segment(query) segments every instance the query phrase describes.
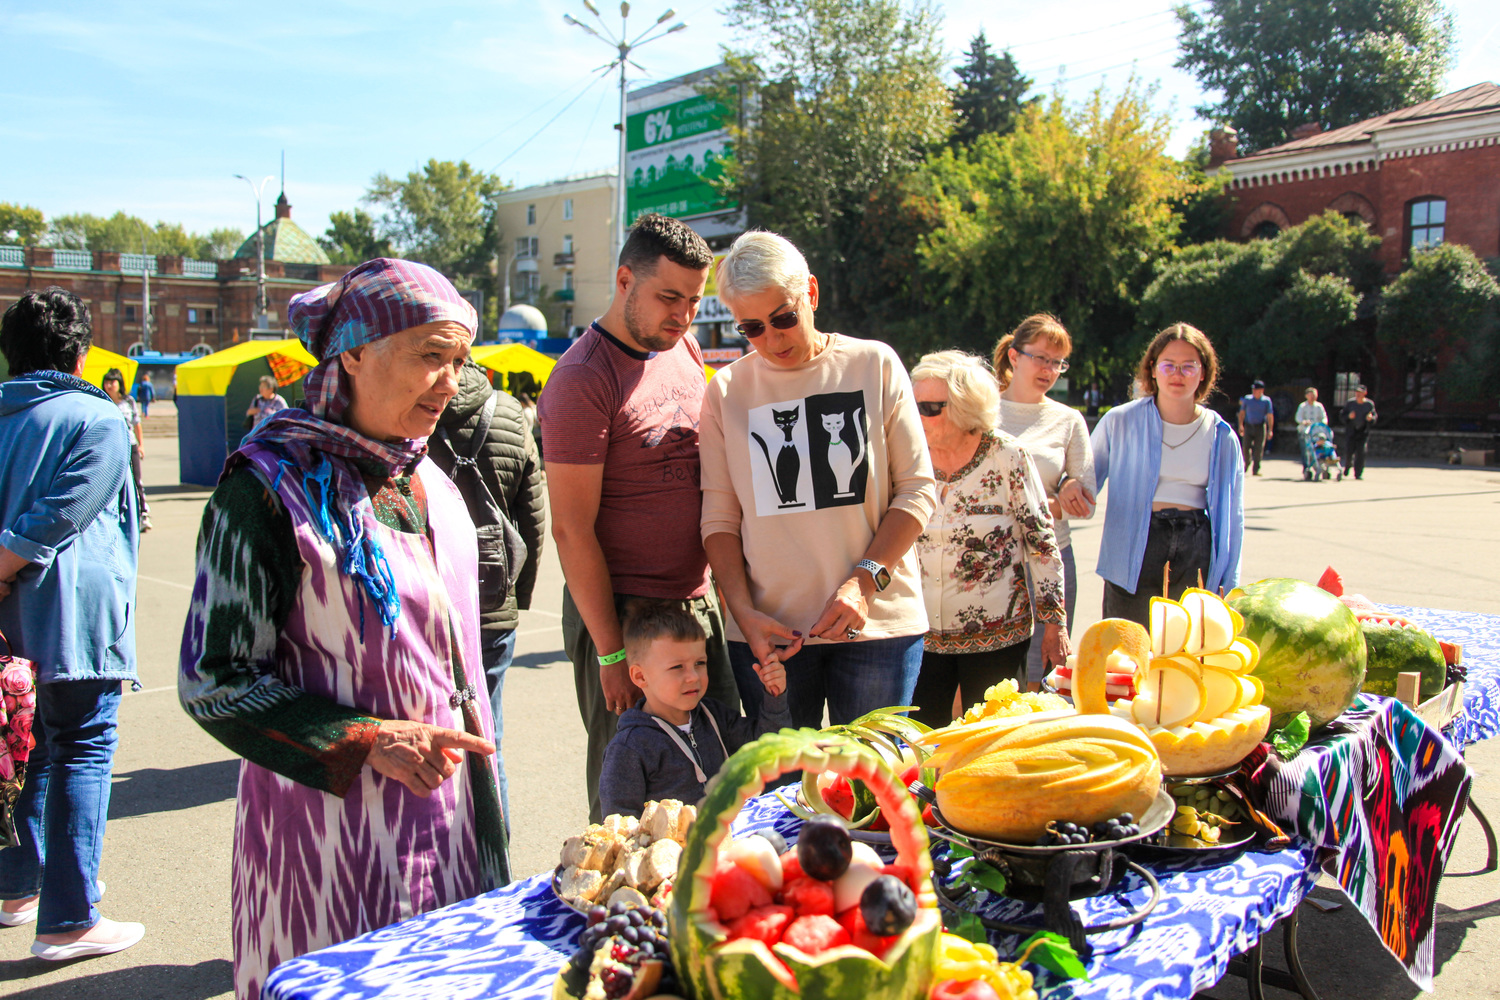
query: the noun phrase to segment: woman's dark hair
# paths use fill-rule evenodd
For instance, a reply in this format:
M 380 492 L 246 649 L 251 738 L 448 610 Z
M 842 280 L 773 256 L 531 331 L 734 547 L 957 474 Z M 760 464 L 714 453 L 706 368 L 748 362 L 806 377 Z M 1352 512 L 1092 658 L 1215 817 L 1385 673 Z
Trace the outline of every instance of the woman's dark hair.
M 665 257 L 674 264 L 691 269 L 706 270 L 713 264 L 713 255 L 704 238 L 680 220 L 656 213 L 649 213 L 640 217 L 631 228 L 620 253 L 617 265 L 628 267 L 637 275 L 646 276 L 654 272 L 660 258 Z
M 100 381 L 101 388 L 104 383 L 112 380 L 115 381 L 123 395 L 127 384 L 120 369 L 116 368 L 110 368 L 105 373 Z
M 7 361 L 12 377 L 37 371 L 52 370 L 71 374 L 91 345 L 92 333 L 88 308 L 78 296 L 64 289 L 54 286 L 41 291 L 29 291 L 7 309 L 0 321 L 0 351 Z

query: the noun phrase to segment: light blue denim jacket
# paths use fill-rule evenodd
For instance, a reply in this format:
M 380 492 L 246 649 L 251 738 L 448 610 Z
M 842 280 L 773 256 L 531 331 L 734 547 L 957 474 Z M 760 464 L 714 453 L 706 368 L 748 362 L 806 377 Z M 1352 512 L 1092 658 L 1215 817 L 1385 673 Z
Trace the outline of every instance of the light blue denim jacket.
M 0 626 L 17 654 L 37 663 L 40 681 L 136 679 L 134 608 L 139 538 L 136 501 L 130 475 L 130 433 L 115 404 L 99 389 L 75 377 L 53 370 L 22 375 L 0 385 L 0 545 L 31 562 L 21 570 L 11 595 L 0 602 Z
M 1162 455 L 1162 420 L 1153 397 L 1147 397 L 1110 409 L 1099 421 L 1091 435 L 1096 481 L 1101 491 L 1111 477 L 1097 571 L 1102 578 L 1135 593 L 1146 546 Z M 1244 521 L 1243 504 L 1243 459 L 1237 435 L 1227 422 L 1216 414 L 1207 488 L 1207 508 L 1212 530 L 1212 555 L 1204 586 L 1211 591 L 1234 588 L 1239 580 Z

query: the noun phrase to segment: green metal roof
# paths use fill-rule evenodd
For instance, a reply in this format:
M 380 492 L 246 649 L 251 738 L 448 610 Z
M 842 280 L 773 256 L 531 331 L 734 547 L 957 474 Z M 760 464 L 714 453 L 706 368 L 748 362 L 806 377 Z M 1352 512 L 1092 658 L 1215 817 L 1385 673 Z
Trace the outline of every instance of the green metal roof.
M 331 264 L 330 259 L 320 245 L 298 225 L 289 218 L 274 218 L 263 227 L 266 259 L 289 263 L 316 264 Z M 255 235 L 251 234 L 235 253 L 233 258 L 254 260 L 256 256 Z

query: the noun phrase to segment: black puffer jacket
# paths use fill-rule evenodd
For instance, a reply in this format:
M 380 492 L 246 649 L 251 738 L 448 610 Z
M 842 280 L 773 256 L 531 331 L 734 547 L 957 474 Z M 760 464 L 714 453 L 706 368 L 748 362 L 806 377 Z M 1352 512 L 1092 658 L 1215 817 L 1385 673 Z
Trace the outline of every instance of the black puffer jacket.
M 429 454 L 438 467 L 451 475 L 458 453 L 467 455 L 479 423 L 480 412 L 491 392 L 495 395 L 496 404 L 487 439 L 478 463 L 482 476 L 491 493 L 526 542 L 528 556 L 515 585 L 503 606 L 481 608 L 483 629 L 506 630 L 515 628 L 519 621 L 518 608 L 529 608 L 545 533 L 544 493 L 536 446 L 531 435 L 527 434 L 521 404 L 507 392 L 492 389 L 484 369 L 471 361 L 462 368 L 458 395 L 451 401 L 438 421 L 452 442 L 452 448 L 436 433 L 429 440 Z

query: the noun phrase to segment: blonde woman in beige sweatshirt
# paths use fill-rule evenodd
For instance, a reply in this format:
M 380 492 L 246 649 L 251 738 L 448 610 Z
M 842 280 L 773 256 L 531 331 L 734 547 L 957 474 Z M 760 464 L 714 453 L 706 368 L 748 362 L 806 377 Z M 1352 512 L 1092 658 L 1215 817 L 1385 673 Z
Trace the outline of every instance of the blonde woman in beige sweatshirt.
M 819 288 L 798 248 L 774 233 L 750 232 L 738 238 L 716 272 L 719 293 L 754 350 L 717 374 L 709 386 L 699 427 L 703 496 L 702 533 L 706 552 L 727 606 L 730 657 L 747 714 L 753 714 L 761 693 L 753 666 L 777 655 L 786 669 L 790 710 L 797 726 L 821 726 L 825 707 L 833 723 L 845 723 L 874 708 L 908 703 L 919 673 L 927 622 L 914 543 L 936 506 L 935 483 L 908 376 L 897 355 L 886 344 L 818 331 L 814 324 Z

